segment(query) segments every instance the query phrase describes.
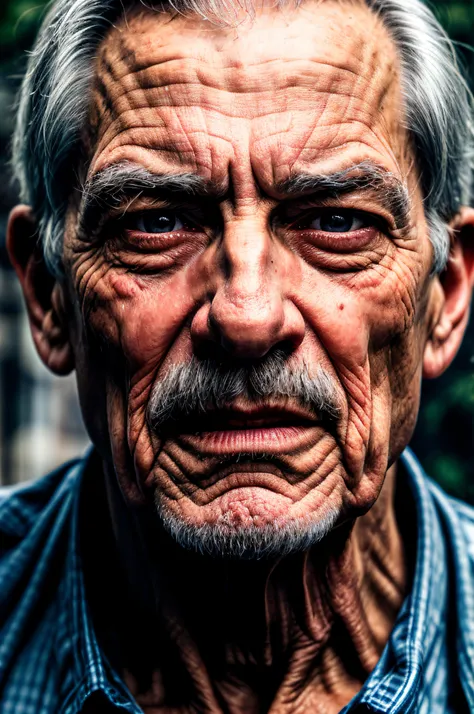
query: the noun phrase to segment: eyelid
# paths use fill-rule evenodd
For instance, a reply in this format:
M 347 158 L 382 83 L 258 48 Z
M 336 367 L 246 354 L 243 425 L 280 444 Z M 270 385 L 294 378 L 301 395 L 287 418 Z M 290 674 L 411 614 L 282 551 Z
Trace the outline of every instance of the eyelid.
M 134 232 L 148 234 L 149 232 L 144 227 L 139 227 L 140 223 L 144 223 L 148 218 L 153 218 L 153 214 L 163 215 L 167 214 L 172 217 L 177 219 L 177 221 L 183 225 L 183 229 L 174 229 L 170 231 L 157 231 L 157 233 L 164 234 L 167 232 L 171 233 L 177 230 L 185 230 L 186 225 L 194 225 L 183 212 L 179 212 L 171 209 L 159 208 L 161 209 L 147 210 L 140 210 L 129 212 L 125 217 L 124 215 L 123 224 L 124 228 Z
M 162 214 L 170 214 L 175 216 L 183 224 L 184 228 L 179 230 L 185 230 L 186 226 L 194 228 L 203 228 L 202 224 L 204 217 L 203 215 L 193 215 L 191 209 L 176 208 L 169 205 L 164 205 L 157 207 L 156 206 L 144 209 L 139 209 L 125 212 L 120 216 L 115 219 L 124 229 L 143 233 L 147 232 L 139 228 L 135 225 L 141 218 L 153 213 Z M 169 232 L 175 232 L 176 230 Z
M 302 223 L 331 212 L 345 214 L 350 214 L 355 217 L 360 217 L 366 225 L 358 230 L 362 230 L 372 226 L 378 228 L 381 232 L 386 233 L 390 232 L 389 224 L 386 218 L 378 214 L 362 209 L 337 205 L 325 205 L 318 202 L 313 205 L 306 201 L 304 209 L 300 204 L 297 206 L 292 206 L 291 215 L 290 211 L 286 210 L 283 215 L 277 217 L 277 224 L 293 229 L 297 229 L 298 224 Z M 311 229 L 315 231 L 319 229 Z
M 136 207 L 136 210 L 122 211 L 121 215 L 109 219 L 103 233 L 111 238 L 121 236 L 125 239 L 143 240 L 148 236 L 168 236 L 190 233 L 197 235 L 202 234 L 207 236 L 207 240 L 212 240 L 222 232 L 222 219 L 219 213 L 211 207 L 194 204 L 190 206 L 183 207 L 182 203 L 177 207 L 172 206 L 169 201 L 166 205 L 162 205 L 143 208 L 143 203 L 140 208 Z M 146 214 L 152 211 L 174 213 L 184 224 L 182 229 L 176 228 L 168 232 L 148 233 L 140 230 L 131 224 L 137 214 Z

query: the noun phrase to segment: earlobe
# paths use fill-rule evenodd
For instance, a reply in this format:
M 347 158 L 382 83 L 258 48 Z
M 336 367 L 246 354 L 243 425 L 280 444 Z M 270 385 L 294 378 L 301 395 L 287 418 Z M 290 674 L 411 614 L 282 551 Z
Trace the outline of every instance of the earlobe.
M 74 369 L 74 362 L 65 310 L 63 289 L 56 279 L 49 273 L 44 260 L 41 247 L 38 242 L 37 227 L 31 208 L 24 205 L 18 205 L 12 211 L 9 218 L 7 230 L 7 248 L 10 259 L 20 281 L 28 313 L 32 335 L 40 358 L 50 370 L 59 375 L 66 375 Z
M 443 373 L 453 360 L 461 344 L 468 323 L 472 290 L 474 279 L 474 209 L 462 208 L 452 225 L 452 244 L 450 256 L 446 269 L 436 280 L 434 317 L 425 348 L 423 363 L 423 377 L 428 378 L 435 378 Z

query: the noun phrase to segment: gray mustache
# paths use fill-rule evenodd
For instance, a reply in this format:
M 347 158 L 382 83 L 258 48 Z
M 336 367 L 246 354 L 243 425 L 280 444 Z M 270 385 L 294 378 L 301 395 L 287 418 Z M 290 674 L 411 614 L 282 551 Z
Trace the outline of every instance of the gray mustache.
M 249 401 L 257 404 L 269 398 L 286 398 L 291 399 L 313 412 L 317 416 L 335 420 L 340 412 L 337 391 L 329 374 L 319 366 L 315 376 L 311 376 L 305 366 L 288 367 L 285 352 L 275 351 L 257 363 L 246 365 L 234 365 L 209 359 L 199 360 L 194 357 L 188 362 L 172 367 L 162 380 L 154 386 L 147 409 L 147 422 L 152 431 L 159 431 L 166 423 L 204 414 L 210 409 L 219 410 L 229 406 L 238 396 L 243 396 Z

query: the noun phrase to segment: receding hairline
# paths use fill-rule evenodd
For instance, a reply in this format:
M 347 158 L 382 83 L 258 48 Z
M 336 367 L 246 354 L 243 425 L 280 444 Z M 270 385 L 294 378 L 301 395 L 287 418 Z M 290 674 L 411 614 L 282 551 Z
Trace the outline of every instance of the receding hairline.
M 366 0 L 236 0 L 228 0 L 224 2 L 211 0 L 204 2 L 189 3 L 195 5 L 195 9 L 189 8 L 184 11 L 180 8 L 176 8 L 173 0 L 156 1 L 150 0 L 123 0 L 123 8 L 122 21 L 127 22 L 130 18 L 141 17 L 157 13 L 163 16 L 163 21 L 166 23 L 175 18 L 199 18 L 213 25 L 215 29 L 219 28 L 233 30 L 237 29 L 248 22 L 252 22 L 259 14 L 276 12 L 280 13 L 304 9 L 305 5 L 326 6 L 351 6 L 355 8 L 367 9 L 372 16 L 377 17 L 377 13 L 367 5 Z M 212 14 L 212 9 L 215 5 L 216 14 Z M 204 11 L 204 6 L 207 8 L 208 12 Z
M 123 11 L 103 36 L 99 48 L 115 33 L 122 33 L 135 25 L 152 18 L 166 26 L 176 21 L 184 23 L 201 23 L 206 32 L 225 35 L 230 33 L 233 39 L 239 38 L 239 30 L 248 31 L 260 17 L 271 14 L 280 17 L 286 13 L 288 17 L 297 12 L 303 12 L 312 6 L 319 8 L 323 6 L 338 8 L 349 6 L 371 18 L 375 26 L 385 34 L 385 39 L 393 49 L 394 55 L 398 56 L 398 50 L 395 42 L 379 13 L 364 0 L 265 0 L 236 2 L 229 0 L 221 4 L 220 0 L 207 0 L 203 3 L 197 1 L 195 10 L 188 9 L 184 11 L 175 8 L 173 2 L 156 2 L 144 0 L 122 0 Z M 205 12 L 199 5 L 209 7 L 209 12 Z M 212 13 L 211 8 L 216 4 L 216 14 Z

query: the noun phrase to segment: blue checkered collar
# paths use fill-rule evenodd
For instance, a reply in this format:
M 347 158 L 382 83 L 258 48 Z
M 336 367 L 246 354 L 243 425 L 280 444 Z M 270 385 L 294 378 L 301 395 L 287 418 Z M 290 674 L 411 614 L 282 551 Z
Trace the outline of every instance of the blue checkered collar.
M 451 499 L 428 478 L 411 450 L 407 448 L 399 459 L 406 472 L 408 485 L 415 502 L 417 519 L 416 562 L 411 591 L 403 605 L 379 662 L 357 697 L 343 710 L 344 714 L 360 709 L 386 714 L 410 714 L 419 710 L 427 680 L 433 682 L 443 674 L 435 667 L 440 664 L 441 651 L 446 642 L 448 621 L 456 627 L 455 652 L 445 653 L 451 661 L 458 656 L 457 669 L 470 710 L 474 710 L 474 642 L 473 638 L 474 606 L 469 558 L 466 547 L 466 537 L 461 528 L 458 515 L 454 511 Z M 456 605 L 454 619 L 452 614 L 453 596 Z
M 427 478 L 413 453 L 408 448 L 401 457 L 410 490 L 416 505 L 417 522 L 416 561 L 411 593 L 406 598 L 388 642 L 376 667 L 357 696 L 342 712 L 372 711 L 382 714 L 409 714 L 417 712 L 427 677 L 439 675 L 430 671 L 439 662 L 440 650 L 445 642 L 449 608 L 453 606 L 450 593 L 454 581 L 455 617 L 453 623 L 456 628 L 455 654 L 458 658 L 458 672 L 470 709 L 474 711 L 474 597 L 471 564 L 466 548 L 466 538 L 452 505 L 453 501 Z M 98 644 L 87 605 L 79 545 L 79 510 L 80 482 L 88 460 L 75 465 L 77 484 L 74 494 L 68 552 L 59 598 L 65 605 L 62 615 L 65 625 L 57 629 L 65 633 L 57 643 L 58 659 L 70 674 L 64 681 L 60 714 L 79 714 L 87 699 L 96 693 L 101 693 L 110 703 L 123 710 L 137 714 L 141 712 L 123 682 L 110 666 Z
M 80 547 L 79 510 L 82 483 L 84 472 L 87 468 L 92 452 L 90 450 L 89 456 L 75 466 L 75 477 L 77 485 L 74 489 L 69 536 L 69 544 L 63 577 L 58 595 L 59 601 L 64 604 L 58 629 L 57 649 L 58 659 L 62 664 L 65 674 L 60 700 L 62 705 L 59 714 L 80 714 L 87 700 L 97 695 L 101 695 L 101 701 L 105 699 L 114 707 L 136 714 L 142 714 L 142 711 L 134 701 L 126 686 L 110 665 L 98 643 L 85 593 L 85 581 Z

